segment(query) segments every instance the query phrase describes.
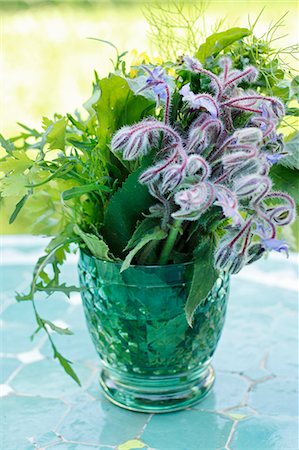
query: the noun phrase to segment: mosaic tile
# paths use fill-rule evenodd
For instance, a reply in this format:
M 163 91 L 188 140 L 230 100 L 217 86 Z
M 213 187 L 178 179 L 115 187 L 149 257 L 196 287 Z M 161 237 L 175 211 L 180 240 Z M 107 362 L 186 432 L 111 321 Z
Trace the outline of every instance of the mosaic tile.
M 295 416 L 297 412 L 296 398 L 298 369 L 298 336 L 297 319 L 298 301 L 295 289 L 297 270 L 294 256 L 283 264 L 276 258 L 258 262 L 254 268 L 248 268 L 238 276 L 233 277 L 226 324 L 213 363 L 216 370 L 216 382 L 212 392 L 203 402 L 188 410 L 175 413 L 149 416 L 120 409 L 109 402 L 103 395 L 98 382 L 99 362 L 87 331 L 79 293 L 74 294 L 69 300 L 58 294 L 53 295 L 49 300 L 36 300 L 41 315 L 70 327 L 76 333 L 71 337 L 52 335 L 60 352 L 75 362 L 74 366 L 84 385 L 79 389 L 52 358 L 52 352 L 44 334 L 40 333 L 32 343 L 29 338 L 36 326 L 30 305 L 23 303 L 17 304 L 14 299 L 14 291 L 26 291 L 31 277 L 31 262 L 36 255 L 42 253 L 40 243 L 30 246 L 34 241 L 29 238 L 24 248 L 19 243 L 17 248 L 11 243 L 10 252 L 14 259 L 20 256 L 22 264 L 2 266 L 4 276 L 2 290 L 5 294 L 0 340 L 4 354 L 0 368 L 1 412 L 5 413 L 4 439 L 0 446 L 1 450 L 94 450 L 143 450 L 259 450 L 298 450 L 298 428 Z M 77 266 L 73 263 L 63 268 L 63 281 L 73 284 L 77 283 Z M 234 430 L 230 444 L 225 446 L 233 426 Z M 238 406 L 246 399 L 249 386 L 248 403 L 244 406 Z M 18 270 L 18 281 L 16 284 L 14 274 Z M 61 439 L 54 431 L 62 434 Z
M 215 384 L 212 391 L 207 398 L 202 401 L 195 409 L 204 409 L 217 411 L 222 410 L 226 408 L 232 407 L 241 403 L 248 388 L 248 383 L 238 375 L 221 372 L 216 373 L 216 379 Z
M 43 397 L 62 398 L 67 395 L 73 395 L 78 393 L 78 385 L 66 375 L 56 361 L 50 360 L 44 360 L 42 361 L 26 365 L 20 371 L 11 382 L 11 386 L 19 393 L 33 396 L 35 395 Z M 83 385 L 90 375 L 90 371 L 82 365 L 76 364 L 74 367 Z
M 140 433 L 148 418 L 147 414 L 134 413 L 115 406 L 102 397 L 101 401 L 94 401 L 82 402 L 74 406 L 63 422 L 59 429 L 59 433 L 63 435 L 66 440 L 88 442 L 93 444 L 112 445 L 117 445 L 136 436 Z
M 45 433 L 49 430 L 54 428 L 66 410 L 66 406 L 59 400 L 55 399 L 36 397 L 24 397 L 11 395 L 1 399 L 1 406 L 3 413 L 3 427 L 5 431 L 3 438 L 3 449 L 8 450 L 21 450 L 25 448 L 29 445 L 29 439 Z
M 275 415 L 298 416 L 298 380 L 286 379 L 274 379 L 262 382 L 254 386 L 249 396 L 249 405 L 253 407 L 262 414 L 269 415 Z
M 255 417 L 239 422 L 230 445 L 231 450 L 298 450 L 298 426 L 296 420 L 282 417 Z
M 20 361 L 15 358 L 2 358 L 1 360 L 0 373 L 0 384 L 4 383 L 17 367 L 20 366 Z
M 150 421 L 141 437 L 149 446 L 159 449 L 176 450 L 212 450 L 225 445 L 231 429 L 232 423 L 229 419 L 213 413 L 191 410 L 180 412 L 170 414 L 156 415 Z

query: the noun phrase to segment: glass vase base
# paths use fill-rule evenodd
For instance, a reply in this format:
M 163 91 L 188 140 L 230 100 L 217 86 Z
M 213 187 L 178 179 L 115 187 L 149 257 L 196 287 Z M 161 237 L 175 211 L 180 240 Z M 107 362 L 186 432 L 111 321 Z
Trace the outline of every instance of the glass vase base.
M 104 368 L 101 373 L 100 378 L 100 383 L 106 397 L 113 403 L 120 407 L 133 411 L 148 413 L 165 413 L 185 409 L 201 401 L 210 391 L 214 383 L 215 375 L 213 367 L 209 365 L 203 370 L 192 371 L 191 374 L 185 374 L 181 376 L 147 378 L 124 376 L 117 376 L 108 369 Z

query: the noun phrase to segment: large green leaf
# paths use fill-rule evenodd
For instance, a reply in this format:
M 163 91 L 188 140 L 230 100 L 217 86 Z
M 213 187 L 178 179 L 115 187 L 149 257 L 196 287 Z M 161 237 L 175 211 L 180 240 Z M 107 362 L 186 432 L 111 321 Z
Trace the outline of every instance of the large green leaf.
M 270 175 L 273 182 L 273 189 L 285 192 L 291 195 L 294 199 L 298 207 L 299 205 L 299 173 L 297 170 L 293 170 L 277 164 L 272 167 L 270 171 Z
M 136 95 L 132 92 L 126 80 L 121 77 L 114 75 L 113 75 L 98 81 L 101 92 L 100 98 L 92 105 L 97 114 L 99 125 L 97 132 L 99 144 L 106 144 L 110 139 L 114 132 L 124 125 L 131 124 L 139 121 L 143 118 L 145 113 L 151 105 L 154 107 L 154 103 L 142 96 Z
M 126 248 L 126 250 L 131 249 L 124 261 L 121 268 L 121 272 L 127 269 L 130 265 L 135 255 L 147 244 L 152 241 L 158 241 L 167 238 L 167 232 L 161 229 L 156 220 L 151 218 L 147 218 L 139 224 L 135 231 Z
M 196 309 L 205 299 L 216 281 L 218 274 L 214 267 L 214 254 L 215 244 L 212 236 L 206 235 L 208 236 L 202 236 L 194 254 L 195 258 L 193 277 L 189 294 L 185 307 L 186 317 L 190 326 L 192 326 L 192 320 Z
M 299 132 L 295 131 L 285 138 L 285 149 L 288 153 L 288 155 L 282 159 L 281 160 L 281 164 L 286 167 L 291 169 L 295 169 L 299 170 Z
M 137 221 L 143 218 L 142 213 L 146 213 L 148 209 L 154 202 L 154 198 L 150 195 L 147 187 L 139 183 L 138 179 L 145 167 L 144 163 L 138 170 L 128 176 L 128 177 L 122 185 L 111 198 L 104 216 L 104 224 L 102 232 L 103 236 L 109 247 L 115 256 L 122 257 L 122 253 L 132 236 L 136 227 Z
M 235 27 L 222 32 L 215 33 L 207 38 L 205 43 L 200 46 L 195 56 L 204 64 L 206 58 L 210 56 L 214 56 L 218 55 L 221 51 L 233 43 L 253 33 L 247 28 L 241 28 Z

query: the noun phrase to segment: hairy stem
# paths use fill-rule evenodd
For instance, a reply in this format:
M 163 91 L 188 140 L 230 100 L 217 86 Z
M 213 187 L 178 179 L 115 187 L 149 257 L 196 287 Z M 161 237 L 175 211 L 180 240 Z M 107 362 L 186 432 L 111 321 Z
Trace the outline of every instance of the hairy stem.
M 171 251 L 172 251 L 176 241 L 178 234 L 180 230 L 181 222 L 183 221 L 179 220 L 176 220 L 173 225 L 166 240 L 165 244 L 161 252 L 159 263 L 160 264 L 162 265 L 167 264 Z

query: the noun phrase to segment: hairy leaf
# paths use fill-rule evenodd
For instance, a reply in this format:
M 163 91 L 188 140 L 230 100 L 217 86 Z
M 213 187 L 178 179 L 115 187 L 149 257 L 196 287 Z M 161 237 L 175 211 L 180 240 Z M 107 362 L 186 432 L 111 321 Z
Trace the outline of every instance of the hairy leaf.
M 299 132 L 295 130 L 295 132 L 285 138 L 285 149 L 288 153 L 287 157 L 282 158 L 280 162 L 284 167 L 287 167 L 291 169 L 295 169 L 299 170 Z
M 224 49 L 233 43 L 253 33 L 247 28 L 241 28 L 235 27 L 222 32 L 215 33 L 207 38 L 205 43 L 200 46 L 195 56 L 203 63 L 207 57 L 212 56 L 216 56 Z
M 141 185 L 138 180 L 145 167 L 142 167 L 130 175 L 128 177 L 122 185 L 111 198 L 104 216 L 104 226 L 102 231 L 104 238 L 114 255 L 121 257 L 123 249 L 126 247 L 135 229 L 137 221 L 142 219 L 142 213 L 147 212 L 149 207 L 154 203 L 154 199 L 149 193 L 148 189 L 145 185 Z
M 298 171 L 290 169 L 285 167 L 280 164 L 272 166 L 270 171 L 270 175 L 274 185 L 273 188 L 276 190 L 282 191 L 287 193 L 293 197 L 298 207 L 299 205 L 299 180 Z
M 134 95 L 125 79 L 119 76 L 113 75 L 98 81 L 101 92 L 100 97 L 93 106 L 97 114 L 99 125 L 97 132 L 99 144 L 104 144 L 108 143 L 113 133 L 124 125 L 135 123 L 142 119 L 144 111 L 150 106 L 154 106 L 154 103 L 146 99 L 142 96 Z
M 218 274 L 214 267 L 214 249 L 215 245 L 212 236 L 202 236 L 194 255 L 195 257 L 193 277 L 190 290 L 185 308 L 186 316 L 189 325 L 192 326 L 192 320 L 196 309 L 205 299 L 216 281 Z

